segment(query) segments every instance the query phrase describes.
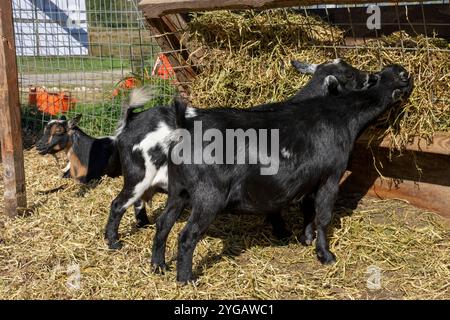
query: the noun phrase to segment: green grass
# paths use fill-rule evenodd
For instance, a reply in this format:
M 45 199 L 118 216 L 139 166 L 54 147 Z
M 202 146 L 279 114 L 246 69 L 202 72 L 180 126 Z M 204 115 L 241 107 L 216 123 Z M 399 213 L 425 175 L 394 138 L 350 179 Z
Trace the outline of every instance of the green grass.
M 19 57 L 17 59 L 17 63 L 20 73 L 48 73 L 79 72 L 84 72 L 108 70 L 119 69 L 131 69 L 131 60 L 123 59 L 112 57 L 104 57 L 102 58 L 93 56 L 77 57 L 56 56 L 40 57 Z

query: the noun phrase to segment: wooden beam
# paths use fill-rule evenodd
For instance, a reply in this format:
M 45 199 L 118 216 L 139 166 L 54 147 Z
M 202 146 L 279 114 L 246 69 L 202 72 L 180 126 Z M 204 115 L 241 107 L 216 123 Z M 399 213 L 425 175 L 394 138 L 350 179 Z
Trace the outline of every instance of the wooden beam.
M 369 150 L 364 142 L 365 138 L 356 143 L 351 158 L 345 180 L 341 186 L 341 191 L 364 194 L 384 199 L 396 198 L 405 200 L 418 207 L 441 214 L 445 217 L 450 218 L 450 172 L 449 168 L 450 158 L 450 134 L 438 134 L 431 145 L 424 145 L 420 147 L 416 144 L 409 144 L 407 150 L 401 155 L 395 154 L 389 160 L 389 150 L 384 143 Z M 375 170 L 373 156 L 376 158 L 376 163 L 379 173 Z M 416 165 L 420 168 L 422 172 L 418 171 Z M 383 178 L 378 174 L 382 174 Z
M 12 16 L 12 1 L 2 1 L 0 8 L 0 138 L 2 159 L 4 171 L 3 177 L 4 189 L 4 201 L 5 213 L 12 217 L 18 215 L 18 209 L 26 207 L 24 163 L 22 143 L 21 116 L 21 112 L 19 99 L 17 71 L 14 34 Z
M 442 133 L 436 133 L 433 137 L 433 142 L 428 142 L 424 139 L 419 139 L 418 137 L 414 137 L 411 142 L 407 143 L 406 150 L 409 151 L 415 151 L 436 154 L 446 155 L 450 155 L 450 134 Z M 386 137 L 386 138 L 372 142 L 374 143 L 372 144 L 382 148 L 389 148 L 392 143 L 390 138 Z M 368 134 L 363 134 L 357 141 L 358 144 L 367 145 L 367 144 L 371 138 Z
M 400 5 L 394 9 L 390 6 L 380 6 L 381 24 L 379 29 L 367 29 L 366 22 L 369 16 L 366 12 L 367 7 L 333 8 L 308 9 L 309 14 L 317 15 L 332 25 L 338 26 L 341 30 L 345 30 L 346 40 L 353 40 L 353 38 L 361 38 L 360 40 L 371 38 L 376 38 L 382 35 L 389 35 L 399 30 L 399 25 L 401 29 L 409 34 L 423 34 L 432 37 L 435 35 L 441 38 L 450 38 L 450 30 L 447 21 L 450 21 L 450 4 L 435 3 L 426 5 L 414 4 L 406 6 Z
M 193 12 L 196 11 L 208 11 L 230 9 L 265 9 L 283 7 L 290 7 L 321 4 L 358 4 L 373 3 L 373 0 L 143 0 L 139 3 L 139 7 L 144 13 L 147 18 L 158 18 L 167 14 Z M 407 0 L 404 2 L 414 2 L 414 0 Z M 394 1 L 384 1 L 390 3 L 397 3 Z

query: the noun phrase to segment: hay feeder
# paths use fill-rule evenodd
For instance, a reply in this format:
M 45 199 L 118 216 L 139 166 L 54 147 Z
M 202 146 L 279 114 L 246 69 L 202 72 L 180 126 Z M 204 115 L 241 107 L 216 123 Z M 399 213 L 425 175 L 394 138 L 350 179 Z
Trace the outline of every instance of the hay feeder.
M 341 186 L 348 191 L 375 196 L 383 199 L 396 198 L 403 199 L 418 207 L 433 211 L 450 218 L 450 132 L 432 132 L 425 138 L 421 136 L 411 136 L 399 146 L 398 142 L 386 135 L 375 140 L 373 135 L 366 134 L 357 141 L 348 169 Z M 178 87 L 183 94 L 189 97 L 190 84 L 195 80 L 199 72 L 199 68 L 206 53 L 202 48 L 196 48 L 183 37 L 183 30 L 187 24 L 187 13 L 202 11 L 211 11 L 227 9 L 243 10 L 248 9 L 262 10 L 272 8 L 331 3 L 335 4 L 348 3 L 350 1 L 317 1 L 313 0 L 299 1 L 254 0 L 240 1 L 217 1 L 175 0 L 171 1 L 151 0 L 142 0 L 139 5 L 146 17 L 151 34 L 161 47 L 174 68 Z M 432 22 L 441 22 L 440 34 L 448 32 L 448 24 L 443 23 L 450 19 L 450 6 L 443 4 L 439 11 L 421 4 L 419 10 L 400 13 L 396 10 L 399 25 L 404 20 L 411 24 L 420 22 L 420 32 L 425 34 L 426 42 L 432 36 L 422 13 Z M 352 36 L 346 36 L 344 45 L 364 46 L 368 31 L 359 24 L 354 29 L 351 18 L 359 17 L 348 13 L 344 20 L 343 11 L 336 9 L 335 18 L 337 22 L 347 21 L 347 27 L 352 26 L 351 30 L 347 30 L 347 35 L 352 32 Z M 352 0 L 352 4 L 371 3 L 371 1 Z M 383 9 L 386 14 L 393 14 L 393 10 L 388 7 Z M 443 50 L 448 56 L 449 48 Z M 387 30 L 393 26 L 382 26 Z M 371 148 L 367 147 L 370 140 Z M 356 8 L 351 10 L 362 10 Z

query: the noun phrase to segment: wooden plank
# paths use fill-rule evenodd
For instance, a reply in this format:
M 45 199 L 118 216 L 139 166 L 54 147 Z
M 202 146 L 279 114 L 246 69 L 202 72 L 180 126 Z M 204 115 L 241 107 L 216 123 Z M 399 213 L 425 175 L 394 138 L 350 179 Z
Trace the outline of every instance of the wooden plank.
M 424 182 L 420 182 L 408 180 L 404 180 L 396 181 L 396 179 L 375 177 L 371 179 L 357 171 L 347 172 L 341 185 L 341 193 L 358 193 L 360 197 L 365 196 L 375 197 L 379 199 L 397 199 L 404 200 L 415 206 L 438 214 L 450 220 L 450 187 L 436 185 Z
M 449 153 L 443 154 L 420 151 L 406 151 L 402 156 L 394 155 L 389 161 L 389 149 L 384 147 L 374 147 L 371 152 L 363 143 L 357 143 L 353 152 L 346 177 L 340 188 L 345 192 L 356 192 L 362 195 L 368 194 L 383 199 L 394 198 L 403 199 L 418 207 L 438 213 L 450 219 L 450 157 Z M 376 158 L 377 168 L 384 178 L 380 177 L 374 166 L 373 154 Z M 449 135 L 444 136 L 444 141 L 448 141 Z M 421 168 L 421 173 L 417 171 L 416 165 Z
M 139 3 L 139 7 L 144 13 L 147 18 L 156 18 L 161 17 L 167 14 L 180 13 L 199 11 L 207 11 L 229 9 L 265 9 L 283 7 L 289 7 L 322 4 L 356 4 L 373 3 L 373 0 L 244 0 L 246 1 L 238 0 L 143 0 Z M 403 2 L 412 2 L 415 0 L 407 0 Z M 394 1 L 385 1 L 394 3 Z
M 419 139 L 418 137 L 414 137 L 408 144 L 406 147 L 406 151 L 415 151 L 435 154 L 446 155 L 450 155 L 450 134 L 446 133 L 439 132 L 435 134 L 434 133 L 432 142 L 428 142 L 424 139 Z M 387 137 L 381 140 L 375 141 L 374 140 L 373 144 L 383 148 L 389 148 L 392 144 L 391 139 Z M 368 141 L 370 140 L 370 136 L 367 134 L 363 134 L 357 141 L 358 144 L 367 145 Z
M 325 20 L 345 31 L 345 37 L 363 38 L 375 38 L 381 35 L 388 35 L 401 29 L 409 34 L 423 34 L 429 36 L 437 35 L 439 37 L 446 38 L 450 37 L 450 30 L 449 26 L 450 16 L 450 4 L 435 3 L 422 6 L 419 4 L 411 4 L 407 6 L 401 5 L 395 8 L 388 6 L 380 6 L 381 22 L 381 29 L 375 30 L 371 30 L 367 28 L 366 23 L 369 16 L 366 12 L 366 7 L 335 8 L 321 9 L 308 9 L 308 13 L 320 16 Z M 426 21 L 426 26 L 423 22 Z
M 4 172 L 3 176 L 4 190 L 4 201 L 5 213 L 12 217 L 17 215 L 18 209 L 26 207 L 24 163 L 22 144 L 21 115 L 19 98 L 14 36 L 12 16 L 12 5 L 11 1 L 3 1 L 0 10 L 0 35 L 1 39 L 0 50 L 0 132 L 1 150 Z

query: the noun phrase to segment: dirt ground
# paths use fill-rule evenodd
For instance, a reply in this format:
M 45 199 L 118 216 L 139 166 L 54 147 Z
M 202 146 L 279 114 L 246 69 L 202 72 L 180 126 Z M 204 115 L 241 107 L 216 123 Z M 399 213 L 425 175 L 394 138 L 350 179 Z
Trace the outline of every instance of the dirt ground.
M 154 226 L 136 230 L 131 210 L 125 214 L 120 230 L 124 246 L 120 251 L 109 251 L 102 237 L 111 201 L 121 188 L 122 179 L 104 178 L 96 184 L 82 186 L 71 180 L 62 179 L 60 169 L 65 165 L 62 160 L 57 167 L 54 158 L 38 156 L 35 150 L 27 150 L 25 156 L 28 203 L 29 209 L 25 215 L 11 221 L 3 215 L 3 203 L 0 199 L 0 299 L 176 299 L 374 299 L 450 299 L 450 224 L 437 215 L 416 208 L 402 201 L 363 198 L 353 210 L 353 195 L 342 195 L 335 207 L 336 216 L 331 236 L 331 248 L 338 258 L 334 266 L 322 266 L 316 259 L 313 247 L 304 247 L 294 237 L 284 244 L 272 238 L 270 228 L 261 217 L 224 214 L 219 217 L 199 244 L 194 256 L 194 272 L 199 278 L 195 285 L 179 286 L 176 282 L 176 257 L 177 235 L 185 223 L 188 212 L 177 223 L 169 237 L 167 255 L 171 270 L 164 275 L 152 274 L 149 262 Z M 284 215 L 295 234 L 299 234 L 302 226 L 301 214 L 293 207 Z M 158 195 L 147 209 L 152 222 L 160 214 L 165 204 L 165 195 Z M 0 193 L 4 185 L 0 182 Z

